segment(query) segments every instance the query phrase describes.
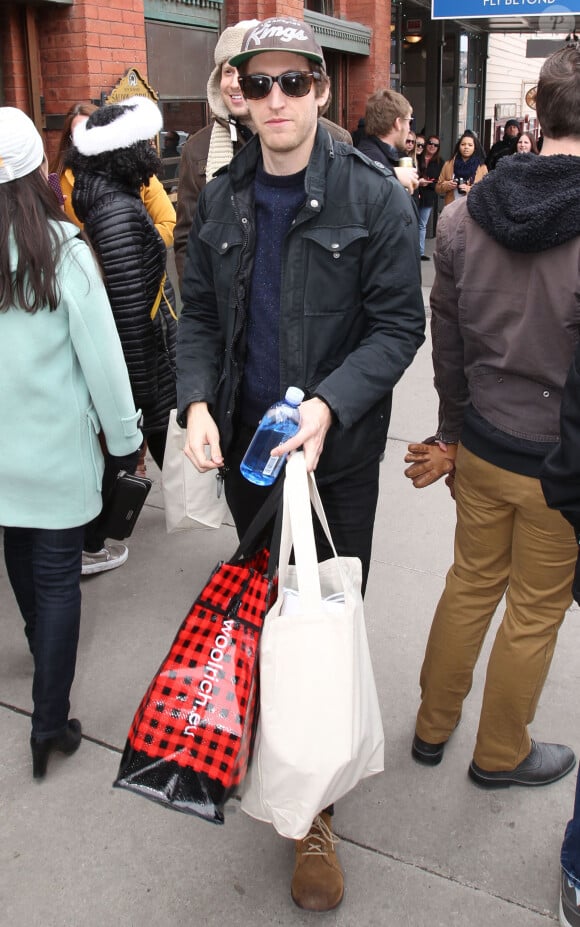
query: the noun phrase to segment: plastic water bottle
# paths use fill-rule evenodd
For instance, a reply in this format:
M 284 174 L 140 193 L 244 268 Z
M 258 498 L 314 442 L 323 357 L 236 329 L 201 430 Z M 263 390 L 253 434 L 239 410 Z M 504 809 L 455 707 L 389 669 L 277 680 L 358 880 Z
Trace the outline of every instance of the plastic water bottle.
M 263 416 L 240 465 L 243 476 L 251 482 L 265 487 L 274 483 L 283 465 L 287 455 L 275 457 L 270 454 L 272 450 L 296 434 L 300 426 L 299 406 L 304 397 L 303 391 L 296 387 L 288 387 L 284 399 L 271 406 Z

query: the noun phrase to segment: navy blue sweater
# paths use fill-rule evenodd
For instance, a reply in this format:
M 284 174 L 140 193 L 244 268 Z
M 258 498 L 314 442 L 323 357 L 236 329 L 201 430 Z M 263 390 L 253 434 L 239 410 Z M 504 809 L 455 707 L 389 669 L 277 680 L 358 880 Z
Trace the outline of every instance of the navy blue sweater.
M 293 175 L 281 176 L 266 174 L 261 163 L 257 168 L 255 181 L 256 246 L 248 309 L 247 343 L 241 399 L 241 419 L 245 424 L 256 426 L 266 410 L 281 397 L 279 346 L 279 318 L 284 238 L 305 199 L 305 170 Z

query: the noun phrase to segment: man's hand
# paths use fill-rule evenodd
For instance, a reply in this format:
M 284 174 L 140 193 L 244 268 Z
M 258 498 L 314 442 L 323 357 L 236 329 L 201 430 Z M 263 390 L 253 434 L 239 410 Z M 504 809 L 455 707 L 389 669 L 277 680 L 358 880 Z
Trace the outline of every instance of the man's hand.
M 187 427 L 184 451 L 199 472 L 222 467 L 224 462 L 220 447 L 219 434 L 216 424 L 208 410 L 207 403 L 203 402 L 197 402 L 189 405 L 187 412 Z M 210 457 L 206 457 L 205 448 L 208 444 L 210 449 Z
M 453 496 L 452 481 L 448 478 L 453 476 L 455 469 L 455 459 L 457 451 L 457 445 L 439 442 L 432 444 L 409 444 L 404 461 L 413 464 L 404 471 L 404 475 L 411 479 L 415 488 L 422 488 L 435 482 L 443 476 L 447 476 L 446 482 Z
M 272 456 L 279 457 L 302 446 L 304 451 L 304 455 L 307 471 L 312 473 L 316 468 L 323 448 L 326 435 L 332 423 L 332 413 L 328 406 L 321 400 L 315 397 L 300 404 L 299 408 L 300 414 L 300 427 L 295 436 L 272 450 Z

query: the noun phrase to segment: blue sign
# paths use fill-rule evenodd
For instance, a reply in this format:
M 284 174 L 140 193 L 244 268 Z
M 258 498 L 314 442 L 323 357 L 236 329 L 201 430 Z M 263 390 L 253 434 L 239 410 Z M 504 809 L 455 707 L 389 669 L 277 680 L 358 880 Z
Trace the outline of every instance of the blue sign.
M 432 0 L 432 19 L 462 19 L 531 16 L 537 16 L 550 17 L 554 19 L 554 28 L 549 31 L 562 31 L 562 25 L 568 21 L 569 17 L 580 13 L 580 0 L 567 0 L 566 5 L 559 0 Z

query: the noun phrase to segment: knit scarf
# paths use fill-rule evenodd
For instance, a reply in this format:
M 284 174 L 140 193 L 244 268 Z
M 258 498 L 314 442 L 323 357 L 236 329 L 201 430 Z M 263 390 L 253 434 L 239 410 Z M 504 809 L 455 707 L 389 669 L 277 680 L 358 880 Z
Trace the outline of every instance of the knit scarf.
M 459 178 L 464 182 L 473 182 L 478 168 L 483 162 L 475 153 L 468 159 L 465 161 L 459 152 L 455 158 L 453 167 L 454 177 Z
M 216 120 L 211 133 L 206 166 L 206 181 L 210 181 L 218 170 L 230 162 L 234 154 L 234 143 L 230 129 L 231 123 L 226 126 Z M 233 130 L 237 137 L 235 125 L 233 125 Z

